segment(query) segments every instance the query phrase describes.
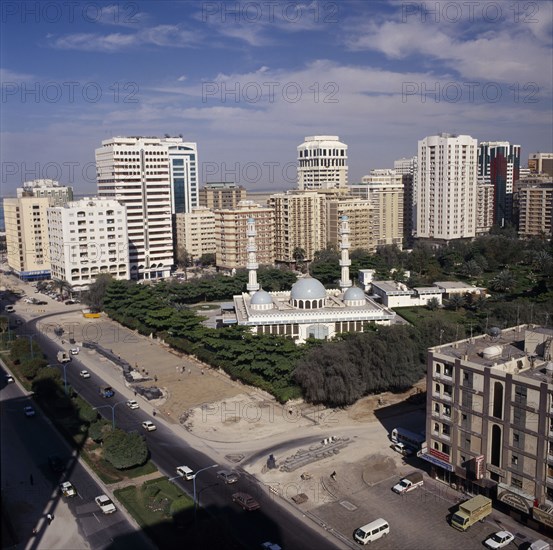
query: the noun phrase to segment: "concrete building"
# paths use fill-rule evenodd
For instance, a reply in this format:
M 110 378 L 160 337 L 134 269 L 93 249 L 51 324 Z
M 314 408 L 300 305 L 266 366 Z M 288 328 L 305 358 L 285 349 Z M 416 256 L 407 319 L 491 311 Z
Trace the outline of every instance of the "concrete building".
M 17 197 L 20 198 L 24 196 L 45 197 L 50 198 L 50 206 L 61 206 L 73 200 L 73 188 L 69 186 L 60 186 L 58 181 L 50 179 L 37 179 L 24 182 L 22 187 L 17 189 Z
M 529 178 L 517 182 L 515 187 L 514 202 L 515 217 L 518 229 L 518 233 L 521 238 L 530 238 L 534 237 L 550 239 L 553 237 L 553 176 L 542 175 Z
M 376 169 L 370 171 L 369 175 L 363 176 L 362 183 L 367 186 L 368 193 L 367 197 L 371 202 L 373 208 L 372 219 L 372 230 L 377 246 L 394 245 L 401 249 L 403 244 L 404 232 L 404 191 L 403 176 L 390 169 Z M 352 194 L 356 194 L 359 186 L 350 186 Z
M 236 207 L 239 202 L 247 199 L 247 192 L 244 187 L 231 182 L 214 182 L 207 183 L 199 190 L 199 205 L 213 210 L 218 209 L 231 209 Z
M 404 218 L 403 222 L 404 230 L 404 246 L 412 247 L 416 221 L 416 204 L 417 180 L 418 160 L 416 155 L 410 158 L 404 158 L 394 161 L 394 169 L 397 174 L 401 174 L 404 187 L 404 205 L 403 212 Z
M 274 212 L 272 208 L 260 206 L 252 201 L 240 201 L 235 209 L 227 209 L 215 210 L 216 258 L 217 267 L 230 270 L 241 268 L 245 268 L 248 263 L 247 238 L 247 223 L 250 218 L 255 220 L 257 236 L 256 240 L 259 251 L 257 259 L 261 265 L 273 265 L 275 260 L 275 231 Z
M 435 286 L 408 288 L 406 284 L 391 280 L 386 281 L 373 281 L 371 285 L 371 292 L 379 297 L 381 302 L 387 308 L 420 306 L 426 306 L 430 300 L 436 299 L 441 306 L 442 302 L 443 290 Z
M 494 224 L 503 226 L 507 223 L 512 223 L 512 198 L 514 182 L 519 179 L 520 161 L 520 145 L 513 145 L 506 141 L 498 141 L 496 142 L 481 142 L 478 147 L 478 176 L 484 179 L 485 183 L 490 183 L 494 188 Z
M 96 150 L 99 196 L 118 200 L 127 207 L 131 278 L 137 280 L 169 277 L 174 261 L 173 215 L 188 212 L 198 204 L 197 166 L 198 162 L 196 144 L 185 142 L 180 138 L 116 137 L 102 142 L 102 146 Z
M 553 176 L 553 153 L 542 153 L 538 152 L 530 154 L 528 162 L 528 166 L 532 174 L 533 173 L 545 173 L 549 175 L 549 176 Z
M 489 183 L 486 178 L 479 177 L 477 185 L 476 212 L 476 236 L 488 234 L 494 223 L 495 189 L 493 184 Z
M 68 282 L 76 290 L 86 290 L 98 275 L 104 273 L 111 274 L 115 279 L 126 280 L 130 279 L 129 262 L 129 243 L 127 231 L 127 222 L 126 207 L 115 200 L 98 198 L 84 198 L 78 201 L 70 202 L 62 206 L 48 208 L 48 237 L 51 254 L 51 266 L 52 278 Z
M 416 202 L 417 206 L 416 223 L 416 237 L 438 243 L 446 243 L 454 239 L 473 238 L 476 232 L 477 163 L 477 140 L 467 135 L 455 135 L 444 133 L 427 137 L 418 142 L 418 169 Z
M 50 277 L 50 257 L 48 243 L 47 218 L 47 209 L 51 201 L 51 197 L 39 197 L 25 195 L 18 198 L 5 198 L 3 202 L 7 252 L 7 260 L 9 267 L 23 280 L 35 280 L 46 279 Z
M 199 260 L 203 254 L 215 254 L 216 250 L 216 244 L 215 215 L 208 207 L 195 207 L 188 213 L 176 214 L 176 233 L 177 263 L 183 254 L 187 254 L 192 260 Z
M 341 188 L 345 187 L 348 182 L 347 145 L 339 141 L 339 136 L 321 135 L 305 137 L 305 141 L 297 147 L 298 155 L 298 190 L 311 190 Z
M 327 201 L 327 233 L 326 242 L 339 247 L 341 242 L 341 221 L 344 215 L 348 217 L 350 249 L 354 250 L 358 248 L 375 252 L 377 248 L 379 234 L 377 225 L 374 220 L 375 215 L 375 207 L 371 201 L 359 198 L 349 197 L 351 198 L 331 199 Z
M 494 327 L 485 335 L 433 347 L 428 352 L 427 395 L 427 451 L 420 456 L 431 463 L 433 475 L 457 486 L 472 494 L 485 493 L 506 505 L 514 516 L 525 523 L 552 527 L 553 523 L 553 400 L 553 329 L 529 325 L 523 325 L 503 330 Z
M 278 193 L 270 196 L 268 205 L 274 211 L 275 225 L 274 245 L 275 249 L 275 261 L 289 264 L 296 263 L 296 251 L 299 249 L 303 250 L 303 261 L 312 261 L 316 252 L 325 248 L 327 241 L 327 228 L 326 195 L 318 192 L 309 192 L 289 191 L 285 193 Z
M 253 219 L 248 226 L 249 274 L 248 292 L 234 296 L 234 305 L 236 320 L 239 325 L 247 326 L 256 334 L 269 334 L 286 336 L 301 344 L 309 338 L 330 339 L 339 334 L 347 332 L 362 332 L 367 325 L 371 323 L 388 325 L 393 321 L 395 314 L 367 297 L 362 289 L 351 285 L 349 274 L 348 236 L 349 232 L 348 220 L 345 215 L 341 221 L 341 277 L 339 289 L 325 289 L 321 282 L 309 276 L 299 278 L 290 291 L 274 292 L 269 293 L 258 287 L 256 273 L 257 265 L 256 252 L 262 248 L 255 245 L 256 235 L 252 229 Z

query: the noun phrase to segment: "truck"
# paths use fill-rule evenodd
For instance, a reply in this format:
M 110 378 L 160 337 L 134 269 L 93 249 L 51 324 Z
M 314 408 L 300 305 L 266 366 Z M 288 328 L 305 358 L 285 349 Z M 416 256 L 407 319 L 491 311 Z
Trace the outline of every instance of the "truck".
M 413 472 L 401 479 L 392 489 L 395 493 L 399 494 L 403 494 L 411 491 L 423 485 L 423 476 L 421 472 Z
M 105 398 L 109 398 L 114 396 L 114 391 L 111 386 L 100 386 L 99 388 L 99 392 L 101 396 Z
M 57 358 L 58 362 L 63 364 L 71 361 L 71 359 L 70 355 L 63 351 L 59 351 L 57 354 Z
M 478 495 L 460 504 L 458 510 L 451 516 L 451 526 L 460 531 L 467 531 L 472 525 L 478 521 L 483 521 L 492 511 L 492 500 L 482 495 Z

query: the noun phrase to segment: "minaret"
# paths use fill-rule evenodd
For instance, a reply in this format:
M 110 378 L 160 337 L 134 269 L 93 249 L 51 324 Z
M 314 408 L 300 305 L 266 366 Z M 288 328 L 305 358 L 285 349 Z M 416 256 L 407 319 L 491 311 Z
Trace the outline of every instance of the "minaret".
M 257 281 L 257 274 L 258 264 L 256 260 L 256 255 L 257 247 L 255 241 L 256 234 L 255 225 L 255 219 L 251 217 L 247 219 L 247 236 L 248 242 L 247 246 L 248 262 L 247 261 L 248 279 L 247 290 L 252 296 L 260 287 Z
M 339 263 L 341 268 L 341 273 L 340 288 L 344 291 L 353 285 L 349 277 L 349 266 L 351 265 L 351 261 L 349 258 L 349 235 L 350 231 L 349 227 L 348 216 L 345 215 L 341 216 L 340 233 L 341 240 L 340 244 L 341 252 L 341 258 Z

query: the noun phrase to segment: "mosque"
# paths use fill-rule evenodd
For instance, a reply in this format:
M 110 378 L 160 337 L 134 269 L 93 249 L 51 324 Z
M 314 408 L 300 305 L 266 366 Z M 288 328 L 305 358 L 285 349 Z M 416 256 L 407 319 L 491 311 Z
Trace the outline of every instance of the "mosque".
M 309 275 L 299 278 L 290 291 L 268 292 L 260 288 L 257 281 L 256 238 L 255 222 L 253 218 L 248 219 L 247 226 L 248 279 L 247 292 L 233 297 L 237 325 L 250 326 L 254 334 L 272 334 L 292 337 L 298 344 L 305 342 L 307 338 L 331 339 L 338 334 L 348 332 L 361 332 L 368 323 L 387 325 L 392 323 L 396 314 L 391 310 L 371 300 L 361 288 L 352 285 L 349 275 L 349 267 L 351 263 L 349 256 L 349 224 L 347 215 L 340 218 L 341 256 L 340 262 L 341 276 L 338 289 L 326 289 L 321 282 Z

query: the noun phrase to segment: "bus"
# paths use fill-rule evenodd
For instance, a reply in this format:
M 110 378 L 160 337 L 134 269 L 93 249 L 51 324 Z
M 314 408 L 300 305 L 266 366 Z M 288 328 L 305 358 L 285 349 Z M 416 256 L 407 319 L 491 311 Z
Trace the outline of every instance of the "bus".
M 403 428 L 399 427 L 393 429 L 391 433 L 390 438 L 393 443 L 403 443 L 407 447 L 413 450 L 418 453 L 426 450 L 426 439 L 425 435 L 419 433 L 415 433 Z

